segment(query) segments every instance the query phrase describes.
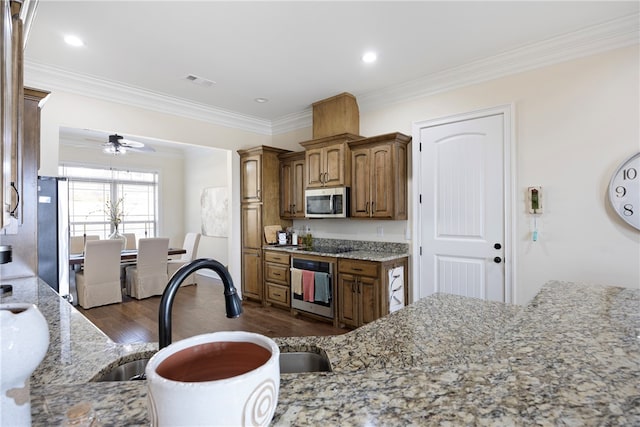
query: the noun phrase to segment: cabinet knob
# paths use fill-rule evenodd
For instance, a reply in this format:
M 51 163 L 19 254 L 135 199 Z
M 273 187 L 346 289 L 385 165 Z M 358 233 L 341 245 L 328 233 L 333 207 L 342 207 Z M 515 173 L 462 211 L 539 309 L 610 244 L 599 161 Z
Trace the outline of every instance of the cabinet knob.
M 494 245 L 494 249 L 498 250 L 502 248 L 502 245 L 499 243 L 495 243 Z
M 495 257 L 494 260 L 495 263 L 500 263 L 502 262 L 502 258 L 500 257 Z

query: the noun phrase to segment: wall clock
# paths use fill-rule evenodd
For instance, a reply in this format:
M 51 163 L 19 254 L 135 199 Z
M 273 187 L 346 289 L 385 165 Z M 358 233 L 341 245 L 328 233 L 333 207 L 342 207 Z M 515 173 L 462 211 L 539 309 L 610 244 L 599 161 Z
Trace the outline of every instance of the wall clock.
M 611 205 L 618 215 L 627 223 L 640 231 L 640 153 L 637 153 L 622 163 L 613 175 L 609 185 L 609 198 Z

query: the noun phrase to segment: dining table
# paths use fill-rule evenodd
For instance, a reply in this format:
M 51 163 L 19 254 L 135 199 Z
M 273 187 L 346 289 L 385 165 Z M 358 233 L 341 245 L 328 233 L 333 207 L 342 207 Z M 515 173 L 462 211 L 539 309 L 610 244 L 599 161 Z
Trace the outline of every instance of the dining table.
M 131 249 L 127 250 L 121 250 L 121 262 L 129 262 L 137 260 L 138 250 L 136 249 Z M 85 260 L 84 252 L 77 254 L 69 254 L 69 263 L 70 267 L 72 267 L 83 264 Z M 168 256 L 184 254 L 186 253 L 186 249 L 182 248 L 168 248 Z

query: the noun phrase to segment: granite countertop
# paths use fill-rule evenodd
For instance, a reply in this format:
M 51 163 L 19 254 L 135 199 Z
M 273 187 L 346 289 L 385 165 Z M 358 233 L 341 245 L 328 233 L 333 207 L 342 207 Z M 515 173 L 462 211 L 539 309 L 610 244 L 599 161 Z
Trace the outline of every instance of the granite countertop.
M 553 281 L 547 284 L 528 306 L 522 307 L 444 294 L 433 295 L 358 329 L 339 336 L 286 338 L 276 339 L 283 351 L 308 349 L 326 353 L 332 364 L 332 373 L 282 374 L 278 406 L 272 424 L 280 426 L 299 425 L 640 425 L 640 290 Z M 148 425 L 145 381 L 94 383 L 88 381 L 120 357 L 130 358 L 137 352 L 152 354 L 157 344 L 131 345 L 114 344 L 44 283 L 36 279 L 13 280 L 14 293 L 1 302 L 35 302 L 50 323 L 51 342 L 49 352 L 31 379 L 33 425 L 59 425 L 71 404 L 90 400 L 104 425 Z
M 381 262 L 391 261 L 410 256 L 408 244 L 362 241 L 343 240 L 333 239 L 314 239 L 314 246 L 320 246 L 336 248 L 348 248 L 349 252 L 333 253 L 329 253 L 306 248 L 301 245 L 296 246 L 292 245 L 264 245 L 263 249 L 290 253 L 296 255 L 308 255 L 323 256 L 333 258 L 341 258 Z

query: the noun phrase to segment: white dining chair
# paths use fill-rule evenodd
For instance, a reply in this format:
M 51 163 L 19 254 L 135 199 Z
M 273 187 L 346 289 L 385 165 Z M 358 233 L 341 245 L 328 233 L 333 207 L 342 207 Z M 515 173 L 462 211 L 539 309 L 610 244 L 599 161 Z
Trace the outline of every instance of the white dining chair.
M 172 277 L 175 272 L 181 267 L 196 258 L 201 234 L 199 233 L 189 232 L 185 236 L 183 247 L 186 251 L 180 258 L 168 261 L 167 268 L 168 276 Z M 183 281 L 182 286 L 192 285 L 196 285 L 196 273 L 193 273 Z
M 133 250 L 137 249 L 136 233 L 123 233 L 124 237 L 125 235 L 126 241 L 125 250 Z
M 80 254 L 84 252 L 85 246 L 85 241 L 98 240 L 101 238 L 97 235 L 88 235 L 86 236 L 71 236 L 69 242 L 69 254 Z
M 87 309 L 92 307 L 122 302 L 122 291 L 120 277 L 121 241 L 115 240 L 88 240 L 86 244 L 84 266 L 83 270 L 76 273 L 76 288 L 78 296 L 78 302 L 81 307 Z
M 136 266 L 126 266 L 126 290 L 128 295 L 137 299 L 141 299 L 162 294 L 168 282 L 167 267 L 167 258 L 169 243 L 169 238 L 141 238 L 138 243 L 138 252 Z

